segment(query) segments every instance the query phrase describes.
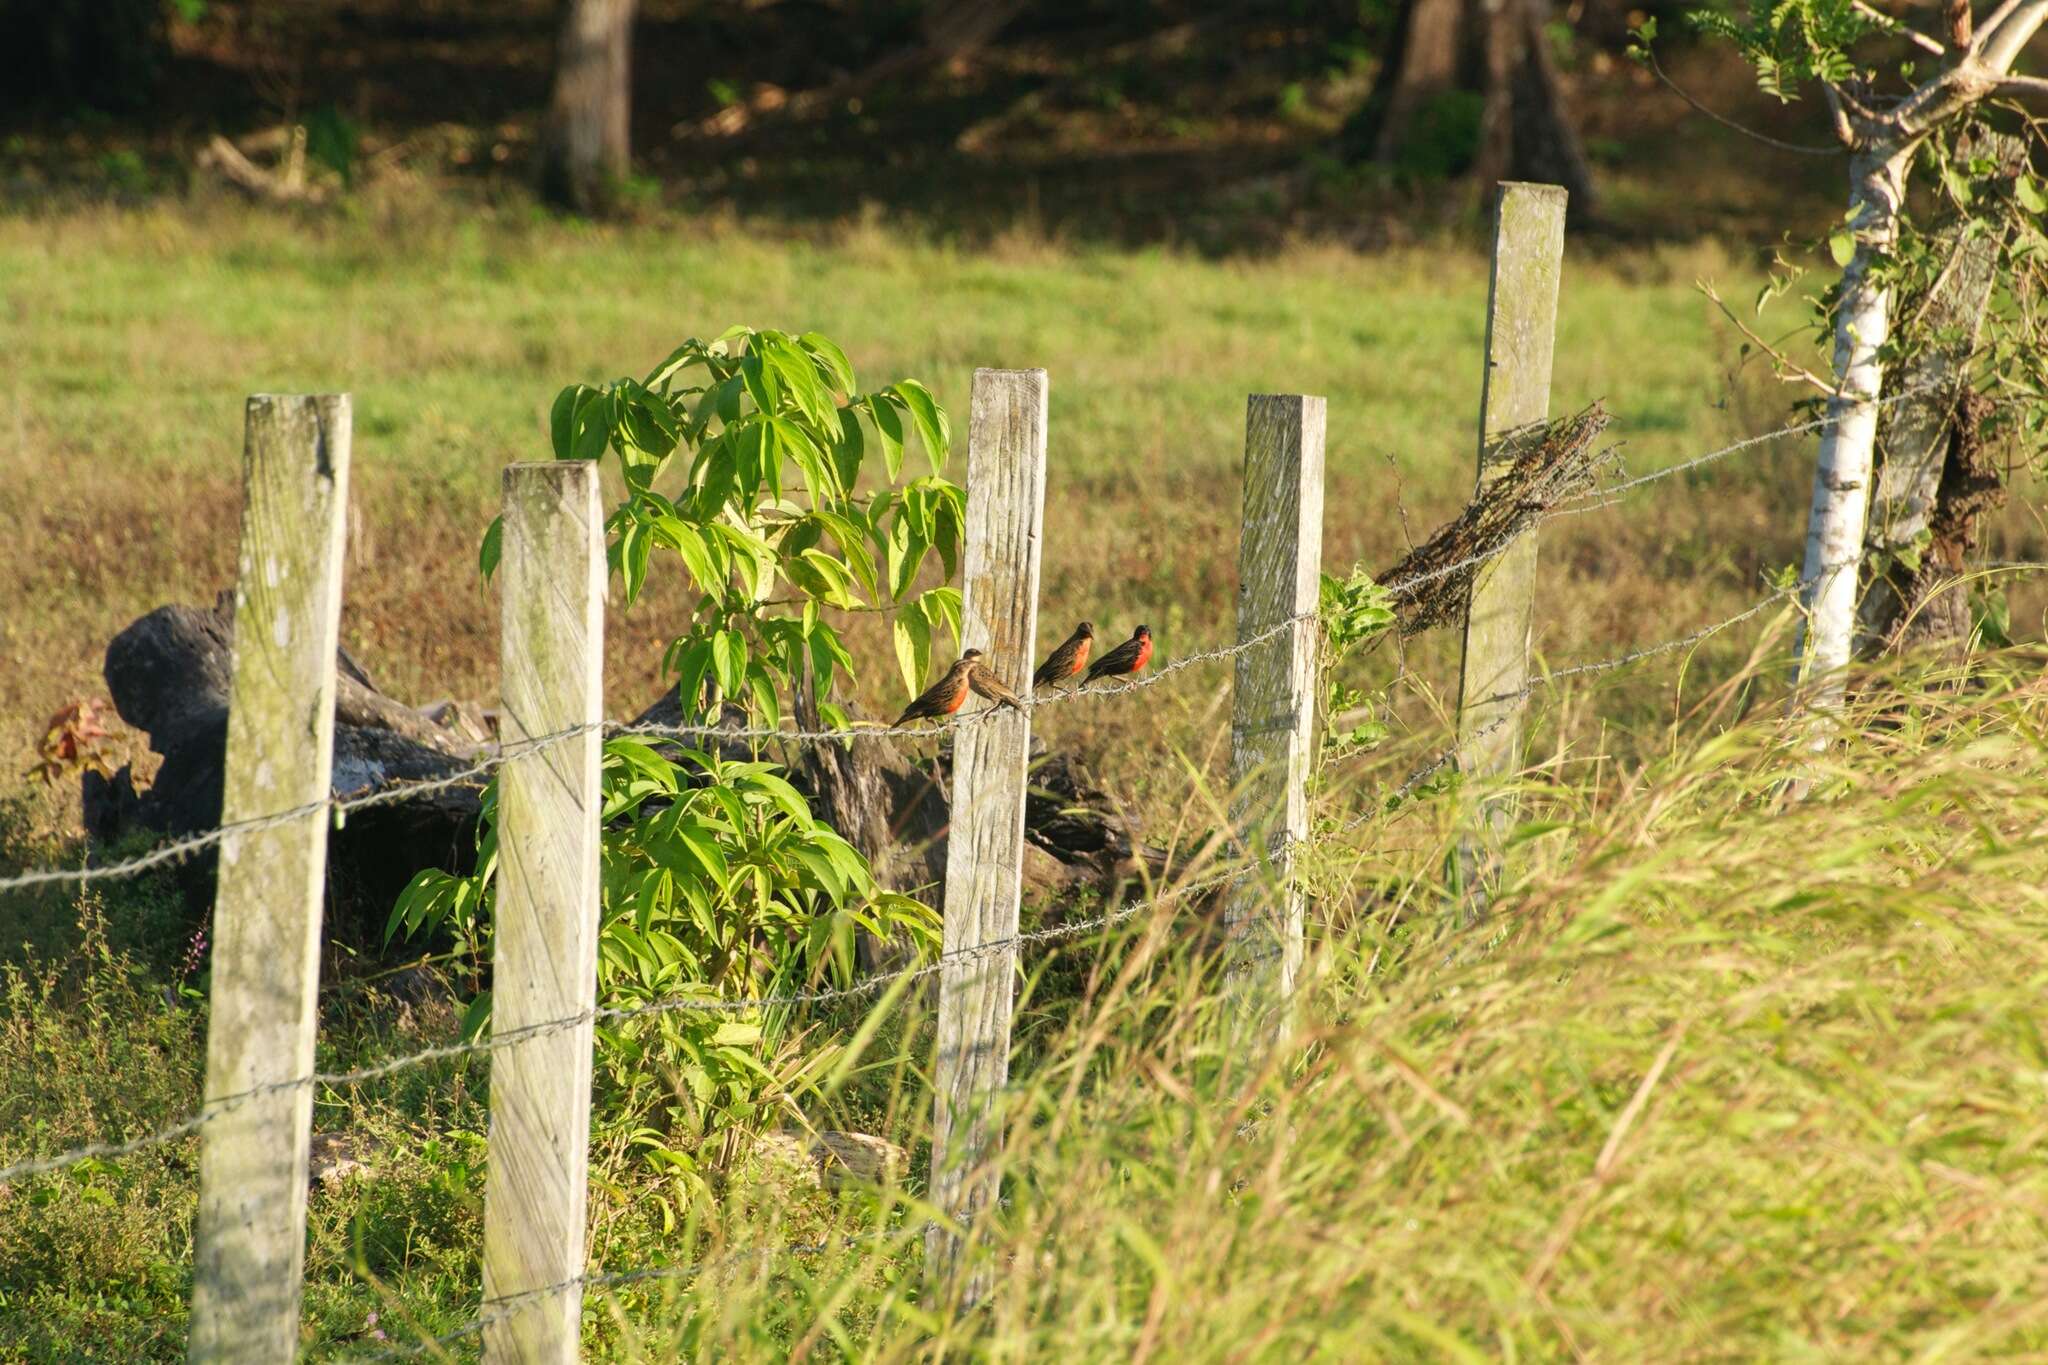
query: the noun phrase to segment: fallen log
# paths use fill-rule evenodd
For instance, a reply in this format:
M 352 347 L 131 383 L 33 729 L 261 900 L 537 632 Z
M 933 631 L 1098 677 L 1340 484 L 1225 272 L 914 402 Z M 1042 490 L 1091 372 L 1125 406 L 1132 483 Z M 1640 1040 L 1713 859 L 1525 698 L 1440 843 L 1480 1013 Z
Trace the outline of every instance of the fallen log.
M 160 606 L 123 630 L 108 646 L 103 675 L 122 721 L 148 735 L 150 748 L 163 758 L 152 782 L 139 785 L 132 764 L 107 777 L 89 770 L 82 777 L 82 813 L 86 831 L 103 845 L 141 833 L 181 837 L 214 828 L 220 821 L 232 646 L 232 606 L 225 595 L 211 608 Z M 460 872 L 472 866 L 481 783 L 442 789 L 409 800 L 359 811 L 330 836 L 328 934 L 358 948 L 381 943 L 384 914 L 414 872 L 433 865 Z M 476 746 L 379 691 L 365 669 L 345 650 L 339 650 L 332 793 L 340 799 L 400 783 L 446 778 L 471 765 Z M 182 883 L 193 905 L 211 904 L 214 860 L 202 855 L 183 866 Z

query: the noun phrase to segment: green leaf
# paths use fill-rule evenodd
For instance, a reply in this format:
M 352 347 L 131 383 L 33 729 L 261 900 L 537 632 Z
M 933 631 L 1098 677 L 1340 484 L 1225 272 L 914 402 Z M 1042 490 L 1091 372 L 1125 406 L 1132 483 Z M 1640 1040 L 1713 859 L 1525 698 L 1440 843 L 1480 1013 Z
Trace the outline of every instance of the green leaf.
M 623 578 L 626 605 L 630 607 L 636 600 L 645 582 L 653 543 L 647 527 L 635 519 L 626 525 L 616 546 L 617 567 Z
M 746 391 L 762 414 L 774 414 L 781 406 L 781 386 L 773 369 L 757 351 L 741 359 L 739 375 Z
M 891 483 L 899 482 L 904 457 L 902 421 L 894 402 L 885 394 L 869 395 L 866 401 L 879 438 L 882 444 L 885 468 Z
M 763 1030 L 759 1024 L 730 1020 L 718 1025 L 712 1039 L 714 1046 L 751 1046 L 760 1042 Z
M 661 523 L 694 580 L 705 594 L 715 599 L 722 595 L 727 580 L 722 549 L 699 529 L 676 518 L 665 518 Z
M 693 337 L 676 348 L 663 362 L 650 372 L 644 383 L 649 389 L 658 388 L 666 384 L 682 370 L 692 365 L 704 363 L 703 346 Z
M 578 384 L 563 388 L 552 405 L 550 416 L 550 427 L 552 446 L 556 458 L 562 460 L 571 459 L 574 450 L 575 414 L 586 386 Z
M 938 587 L 927 591 L 917 599 L 917 606 L 935 631 L 942 623 L 952 636 L 955 652 L 960 647 L 962 603 L 960 590 L 950 587 Z
M 2016 198 L 2027 211 L 2037 215 L 2048 211 L 2048 197 L 2044 197 L 2041 188 L 2030 174 L 2022 174 L 2016 181 L 2014 186 Z
M 747 677 L 749 688 L 762 723 L 771 728 L 779 726 L 781 718 L 779 697 L 774 680 L 760 660 L 749 662 Z
M 681 650 L 677 658 L 678 696 L 685 719 L 692 720 L 698 716 L 703 703 L 703 684 L 713 665 L 712 642 L 707 638 L 698 638 L 689 641 Z
M 460 1023 L 459 1036 L 463 1042 L 472 1042 L 483 1036 L 489 1024 L 492 1007 L 491 991 L 485 990 L 473 999 L 466 1009 Z
M 839 436 L 833 445 L 831 454 L 840 489 L 850 490 L 856 485 L 865 452 L 865 442 L 857 408 L 851 404 L 836 411 Z
M 501 515 L 492 520 L 482 540 L 479 555 L 479 564 L 482 576 L 487 582 L 492 578 L 501 560 L 503 532 L 503 519 Z
M 806 353 L 778 333 L 765 336 L 761 342 L 764 357 L 804 418 L 821 430 L 830 430 L 836 425 L 834 401 L 816 365 Z
M 1829 237 L 1828 245 L 1831 256 L 1838 267 L 1846 268 L 1852 262 L 1856 248 L 1856 242 L 1853 232 L 1845 228 L 1836 231 Z
M 853 609 L 863 605 L 858 596 L 852 592 L 849 572 L 845 565 L 822 550 L 813 548 L 802 551 L 801 560 L 813 568 L 825 581 L 827 589 L 824 595 L 827 602 L 843 609 Z
M 914 696 L 922 691 L 930 657 L 930 634 L 928 624 L 922 612 L 907 607 L 896 612 L 892 627 L 896 657 L 905 682 L 907 695 Z
M 802 345 L 823 364 L 841 393 L 851 396 L 857 391 L 854 370 L 841 348 L 820 333 L 813 331 L 803 334 L 799 339 Z
M 736 630 L 726 629 L 718 632 L 712 639 L 712 657 L 715 680 L 726 697 L 739 697 L 744 686 L 748 656 L 745 638 Z
M 914 380 L 903 380 L 893 386 L 891 391 L 900 396 L 913 419 L 935 475 L 941 471 L 948 455 L 950 439 L 948 419 L 924 385 Z
M 911 525 L 907 515 L 900 513 L 889 528 L 888 551 L 889 586 L 893 597 L 901 600 L 910 590 L 927 551 L 927 544 Z

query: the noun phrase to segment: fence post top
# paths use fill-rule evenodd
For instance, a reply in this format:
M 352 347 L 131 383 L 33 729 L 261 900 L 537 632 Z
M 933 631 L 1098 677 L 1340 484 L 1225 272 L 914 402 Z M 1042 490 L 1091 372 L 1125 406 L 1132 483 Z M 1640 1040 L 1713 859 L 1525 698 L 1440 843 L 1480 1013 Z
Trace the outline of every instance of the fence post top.
M 302 393 L 265 393 L 250 393 L 246 398 L 246 407 L 251 410 L 296 404 L 309 403 L 324 407 L 347 407 L 351 402 L 351 394 L 345 392 L 308 394 Z
M 1022 377 L 1043 383 L 1047 378 L 1047 371 L 1042 368 L 977 367 L 974 371 L 974 377 L 978 380 L 985 376 L 990 378 L 1013 377 Z
M 1569 194 L 1565 187 L 1547 183 L 1504 180 L 1497 182 L 1498 196 L 1502 199 L 1513 197 L 1527 197 L 1556 200 L 1561 204 L 1568 200 Z
M 570 483 L 595 479 L 597 472 L 597 461 L 573 459 L 510 462 L 503 467 L 501 478 L 504 490 L 510 492 L 520 485 L 538 481 Z

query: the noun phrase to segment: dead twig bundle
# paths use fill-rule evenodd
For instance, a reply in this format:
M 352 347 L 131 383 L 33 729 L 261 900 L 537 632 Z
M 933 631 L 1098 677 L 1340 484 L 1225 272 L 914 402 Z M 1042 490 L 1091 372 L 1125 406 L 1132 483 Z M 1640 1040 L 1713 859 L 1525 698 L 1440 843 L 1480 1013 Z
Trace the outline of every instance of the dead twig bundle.
M 1504 466 L 1498 476 L 1484 483 L 1464 510 L 1378 578 L 1393 594 L 1402 636 L 1408 636 L 1459 619 L 1476 573 L 1560 504 L 1594 489 L 1600 471 L 1618 464 L 1614 446 L 1595 447 L 1612 418 L 1598 400 L 1574 415 L 1515 428 L 1492 439 L 1483 461 L 1489 467 Z

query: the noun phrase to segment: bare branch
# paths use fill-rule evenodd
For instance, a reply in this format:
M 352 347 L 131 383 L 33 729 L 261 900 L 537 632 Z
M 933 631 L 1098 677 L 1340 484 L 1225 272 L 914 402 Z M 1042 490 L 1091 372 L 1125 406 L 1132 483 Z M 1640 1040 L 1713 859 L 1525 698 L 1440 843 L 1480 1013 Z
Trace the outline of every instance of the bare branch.
M 1969 58 L 1974 59 L 1981 57 L 1982 45 L 1988 41 L 1992 33 L 2007 19 L 2023 0 L 2002 0 L 2001 4 L 1980 24 L 1976 25 L 1976 37 L 1970 44 Z M 1967 10 L 1967 0 L 1961 0 Z
M 1946 55 L 1946 49 L 1940 42 L 1910 27 L 1900 20 L 1877 9 L 1865 0 L 1851 0 L 1852 8 L 1883 25 L 1887 33 L 1904 37 L 1916 45 L 1938 56 Z M 1967 14 L 1967 0 L 1963 0 L 1965 14 Z
M 1695 287 L 1721 310 L 1723 315 L 1753 344 L 1773 361 L 1781 371 L 1778 377 L 1785 382 L 1804 381 L 1831 398 L 1841 396 L 1838 388 L 1805 367 L 1794 362 L 1781 350 L 1758 335 L 1726 304 L 1713 285 L 1703 280 L 1696 280 Z
M 1840 93 L 1832 83 L 1823 83 L 1823 92 L 1826 98 L 1837 137 L 1845 147 L 1854 145 L 1855 133 Z
M 1947 9 L 1951 42 L 1960 50 L 1966 50 L 1971 46 L 1973 17 L 1971 0 L 1948 0 Z
M 2048 78 L 2010 75 L 1999 79 L 1995 93 L 2002 95 L 2025 95 L 2048 96 Z
M 1723 126 L 1765 145 L 1786 151 L 1809 155 L 1837 155 L 1841 149 L 1786 142 L 1757 132 L 1729 119 L 1702 103 L 1678 85 L 1664 72 L 1653 51 L 1644 48 L 1644 52 L 1651 70 L 1658 80 L 1695 110 Z
M 2048 19 L 2048 0 L 2019 0 L 2008 9 L 2004 5 L 1994 16 L 1995 22 L 1988 22 L 1975 43 L 1981 64 L 1990 74 L 2001 77 L 2011 70 L 2021 51 Z

